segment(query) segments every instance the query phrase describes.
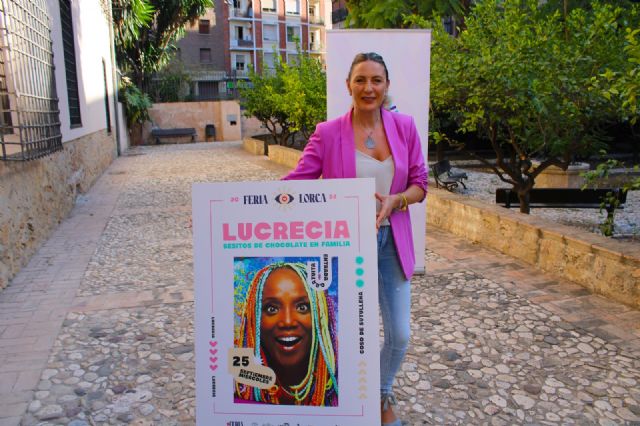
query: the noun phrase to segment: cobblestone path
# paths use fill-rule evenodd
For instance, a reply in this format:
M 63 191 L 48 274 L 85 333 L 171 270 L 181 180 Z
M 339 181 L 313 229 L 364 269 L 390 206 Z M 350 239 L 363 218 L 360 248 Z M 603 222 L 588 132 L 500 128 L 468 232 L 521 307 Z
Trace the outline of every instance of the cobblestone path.
M 181 425 L 194 424 L 193 306 L 190 213 L 190 186 L 192 182 L 276 179 L 286 171 L 263 158 L 245 154 L 238 142 L 136 148 L 118 158 L 12 283 L 0 295 L 0 425 L 96 425 L 100 424 Z M 430 227 L 427 232 L 427 274 L 413 279 L 412 342 L 398 382 L 399 413 L 410 425 L 439 424 L 562 424 L 593 425 L 640 424 L 640 312 L 591 294 L 578 286 L 542 273 L 522 263 Z

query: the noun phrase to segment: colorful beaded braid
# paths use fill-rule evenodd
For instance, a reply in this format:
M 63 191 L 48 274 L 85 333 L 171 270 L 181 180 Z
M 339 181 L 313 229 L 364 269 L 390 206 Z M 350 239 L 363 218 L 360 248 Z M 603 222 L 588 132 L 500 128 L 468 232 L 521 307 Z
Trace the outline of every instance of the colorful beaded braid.
M 302 382 L 287 389 L 276 381 L 276 386 L 269 390 L 262 390 L 236 382 L 235 389 L 236 396 L 245 400 L 267 402 L 273 404 L 280 404 L 280 397 L 284 392 L 294 398 L 296 405 L 327 406 L 337 406 L 338 400 L 337 367 L 337 336 L 335 311 L 332 300 L 326 297 L 325 292 L 312 289 L 307 282 L 306 264 L 300 263 L 282 263 L 270 264 L 258 271 L 250 284 L 238 333 L 235 337 L 235 346 L 254 348 L 254 356 L 264 365 L 268 365 L 260 344 L 260 325 L 262 313 L 262 294 L 266 280 L 273 271 L 280 268 L 290 268 L 299 275 L 308 294 L 312 317 L 312 340 L 307 373 Z

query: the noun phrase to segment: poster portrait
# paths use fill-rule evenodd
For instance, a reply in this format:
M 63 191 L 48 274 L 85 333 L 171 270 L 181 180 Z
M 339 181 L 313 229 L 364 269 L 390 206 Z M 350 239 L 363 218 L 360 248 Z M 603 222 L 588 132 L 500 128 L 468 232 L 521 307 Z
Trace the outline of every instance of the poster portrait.
M 428 158 L 428 134 L 431 30 L 421 29 L 358 29 L 338 30 L 327 30 L 327 53 L 326 58 L 327 70 L 327 118 L 332 119 L 342 115 L 350 108 L 352 100 L 347 90 L 345 81 L 352 61 L 357 53 L 374 51 L 382 56 L 388 69 L 390 83 L 387 102 L 383 105 L 386 109 L 412 115 L 421 140 L 422 150 L 425 160 Z M 426 218 L 426 201 L 409 205 L 413 231 L 414 251 L 416 255 L 425 251 Z M 424 256 L 418 255 L 416 259 L 415 273 L 424 273 L 425 265 Z
M 379 424 L 379 340 L 374 179 L 343 179 L 337 180 L 214 183 L 195 184 L 192 190 L 195 288 L 196 422 L 203 425 L 264 426 L 288 425 L 322 426 Z

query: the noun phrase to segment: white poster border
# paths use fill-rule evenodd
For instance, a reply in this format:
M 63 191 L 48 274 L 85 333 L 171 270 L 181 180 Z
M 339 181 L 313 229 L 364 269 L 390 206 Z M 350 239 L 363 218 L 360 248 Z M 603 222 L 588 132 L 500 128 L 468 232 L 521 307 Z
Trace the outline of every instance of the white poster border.
M 379 423 L 379 334 L 378 311 L 374 184 L 372 179 L 338 179 L 334 180 L 212 183 L 193 184 L 193 213 L 195 292 L 196 418 L 198 424 L 241 424 L 276 425 L 288 423 L 309 426 L 363 426 Z M 318 257 L 326 254 L 330 255 L 337 270 L 337 299 L 338 381 L 339 386 L 338 407 L 281 405 L 240 403 L 232 390 L 234 381 L 242 379 L 231 375 L 230 359 L 234 353 L 235 318 L 231 323 L 223 318 L 234 318 L 235 301 L 236 282 L 235 267 L 246 260 L 259 265 L 258 258 L 273 259 Z M 315 240 L 326 247 L 295 246 L 257 247 L 258 223 L 271 223 L 271 237 L 275 236 L 276 223 L 288 221 L 289 226 L 287 242 L 293 243 L 294 221 L 323 221 L 324 236 Z M 336 245 L 338 240 L 324 237 L 330 232 L 326 222 L 336 224 L 343 219 L 350 230 L 350 246 Z M 240 241 L 239 234 L 234 234 L 234 225 L 240 233 L 240 223 L 253 223 L 253 238 L 241 240 L 250 246 L 236 248 L 230 241 Z M 309 235 L 321 228 L 305 228 L 305 239 L 297 239 L 297 243 L 310 242 Z M 294 201 L 279 203 L 273 201 L 284 194 Z M 276 241 L 271 238 L 259 241 L 272 241 L 276 246 Z M 349 199 L 355 199 L 355 204 L 348 204 Z M 333 237 L 339 236 L 335 227 Z

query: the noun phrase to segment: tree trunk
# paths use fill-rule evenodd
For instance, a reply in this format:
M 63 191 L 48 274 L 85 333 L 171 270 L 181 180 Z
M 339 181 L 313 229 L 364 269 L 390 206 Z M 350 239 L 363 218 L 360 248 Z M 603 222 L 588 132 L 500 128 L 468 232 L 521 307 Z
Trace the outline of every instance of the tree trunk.
M 526 214 L 530 214 L 530 198 L 529 189 L 517 189 L 518 196 L 520 204 L 520 212 Z
M 444 158 L 444 141 L 440 141 L 440 142 L 436 144 L 436 161 L 442 161 Z

